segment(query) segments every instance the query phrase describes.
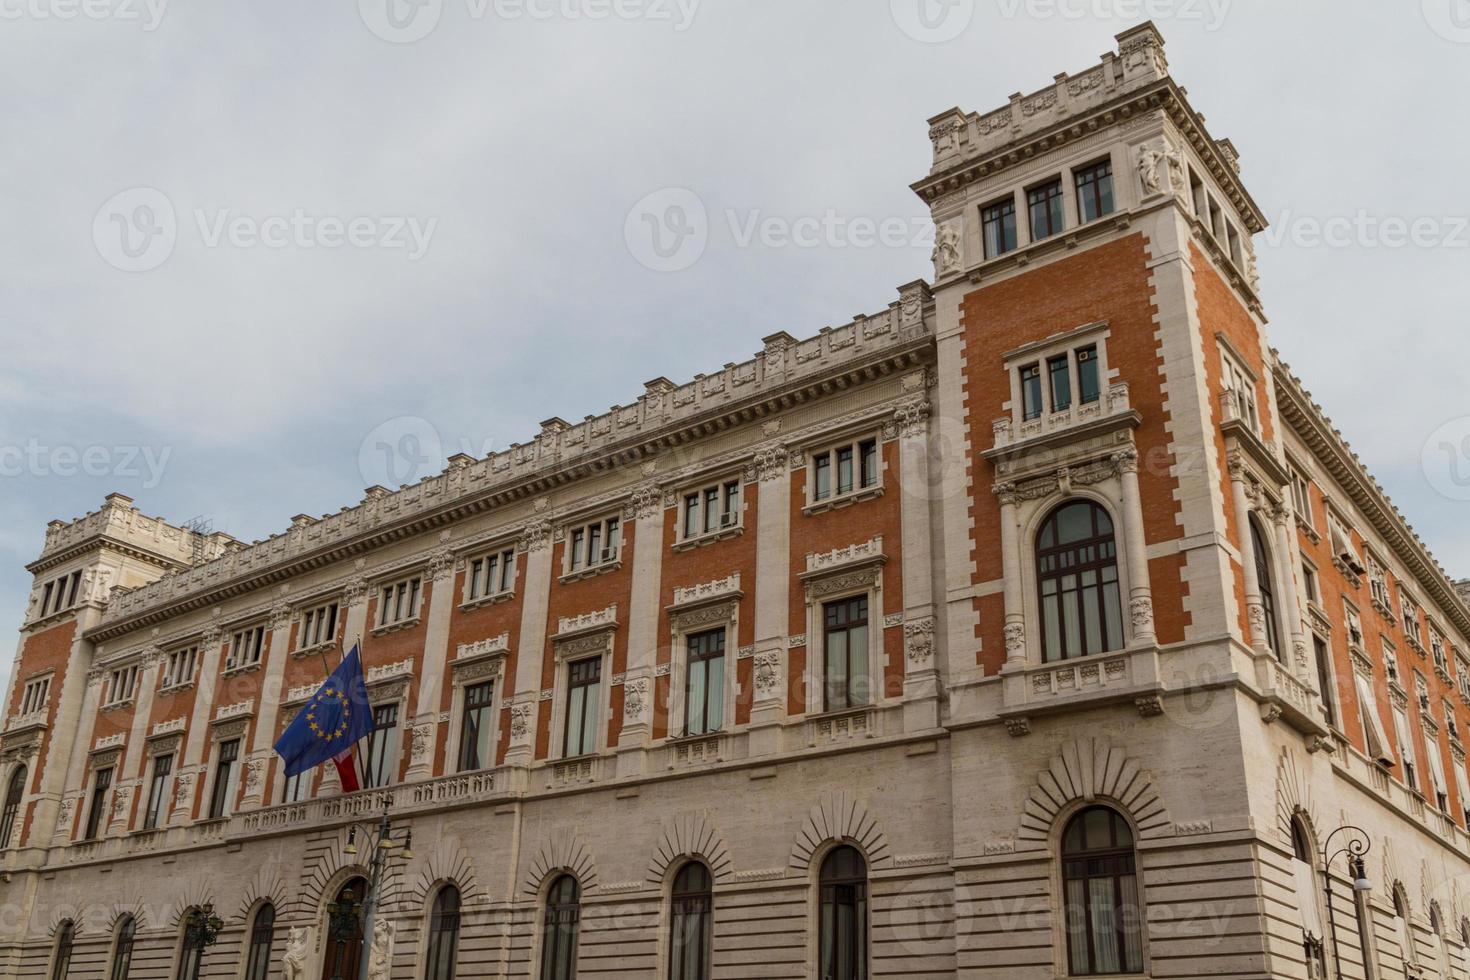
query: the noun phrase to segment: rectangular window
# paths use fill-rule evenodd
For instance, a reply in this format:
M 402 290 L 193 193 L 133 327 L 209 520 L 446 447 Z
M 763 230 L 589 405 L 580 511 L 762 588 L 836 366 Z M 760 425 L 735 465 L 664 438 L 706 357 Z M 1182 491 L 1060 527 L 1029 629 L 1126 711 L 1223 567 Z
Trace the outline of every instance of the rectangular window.
M 1242 422 L 1253 432 L 1260 433 L 1260 422 L 1254 381 L 1248 372 L 1232 357 L 1222 350 L 1221 355 L 1223 382 L 1226 391 L 1230 393 L 1230 399 L 1237 419 Z
M 487 768 L 493 764 L 492 741 L 494 731 L 493 682 L 485 682 L 466 687 L 463 693 L 463 716 L 461 724 L 459 752 L 459 771 L 464 772 Z
M 226 816 L 232 803 L 234 770 L 238 757 L 240 743 L 238 739 L 234 739 L 220 743 L 214 783 L 210 800 L 209 819 L 217 819 Z
M 158 827 L 164 803 L 170 796 L 169 785 L 173 758 L 173 754 L 163 754 L 154 758 L 143 824 L 143 829 L 154 829 Z
M 1418 607 L 1414 600 L 1406 594 L 1401 592 L 1402 619 L 1404 631 L 1411 641 L 1417 644 L 1421 643 L 1420 634 Z
M 1032 364 L 1020 369 L 1020 377 L 1023 419 L 1032 420 L 1040 417 L 1044 410 L 1042 394 L 1041 369 L 1039 364 Z
M 1067 355 L 1048 359 L 1047 365 L 1052 411 L 1062 411 L 1068 409 L 1071 404 L 1070 362 Z
M 813 503 L 859 492 L 876 487 L 879 481 L 878 446 L 876 439 L 864 439 L 815 454 L 812 458 L 812 471 Z
M 1347 625 L 1349 645 L 1361 650 L 1364 645 L 1364 637 L 1359 614 L 1355 609 L 1344 600 L 1345 606 L 1345 617 Z
M 237 631 L 233 634 L 226 662 L 226 670 L 256 665 L 260 663 L 264 647 L 265 631 L 264 624 Z
M 374 727 L 368 737 L 367 774 L 366 788 L 377 788 L 390 785 L 396 777 L 398 734 L 398 702 L 374 705 L 373 712 Z
M 23 691 L 22 703 L 20 715 L 28 715 L 46 708 L 49 689 L 50 675 L 27 682 Z
M 1206 192 L 1202 181 L 1196 172 L 1191 167 L 1189 173 L 1191 194 L 1195 215 L 1203 220 L 1207 215 Z
M 564 731 L 564 756 L 568 758 L 592 753 L 596 750 L 597 728 L 597 715 L 600 708 L 600 676 L 602 661 L 600 656 L 570 663 L 568 667 L 568 685 L 567 706 Z
M 421 578 L 415 577 L 384 586 L 380 589 L 376 622 L 377 628 L 386 627 L 410 622 L 418 618 L 421 593 Z
M 1100 400 L 1100 383 L 1098 354 L 1096 345 L 1090 345 L 1076 350 L 1079 391 L 1079 399 L 1082 404 L 1091 404 Z
M 703 735 L 722 730 L 725 689 L 725 628 L 688 636 L 687 641 L 688 666 L 686 681 L 686 720 L 685 735 Z
M 1393 711 L 1396 737 L 1398 742 L 1403 781 L 1410 789 L 1418 791 L 1417 760 L 1410 732 L 1407 713 L 1403 709 L 1395 707 Z
M 1431 657 L 1435 667 L 1448 674 L 1449 666 L 1444 638 L 1431 626 L 1429 632 Z
M 1315 567 L 1303 556 L 1302 560 L 1303 578 L 1303 587 L 1305 596 L 1309 602 L 1320 605 L 1321 599 L 1319 580 Z
M 193 682 L 198 661 L 198 648 L 196 644 L 172 651 L 167 656 L 165 668 L 160 679 L 160 689 L 166 689 Z
M 508 594 L 513 590 L 515 577 L 515 549 L 506 549 L 501 551 L 474 559 L 469 564 L 466 587 L 466 601 L 471 602 L 498 595 Z
M 1032 242 L 1036 242 L 1050 237 L 1063 231 L 1064 224 L 1062 180 L 1058 179 L 1031 189 L 1027 193 Z
M 1079 221 L 1084 224 L 1113 213 L 1114 207 L 1111 162 L 1106 160 L 1075 172 L 1075 177 L 1078 199 Z
M 1294 506 L 1299 520 L 1308 527 L 1315 529 L 1315 522 L 1311 500 L 1310 483 L 1307 478 L 1294 468 L 1291 472 L 1292 479 L 1291 486 Z
M 330 643 L 335 640 L 338 614 L 338 603 L 332 602 L 307 611 L 303 615 L 300 635 L 298 639 L 298 649 L 307 649 Z
M 1227 225 L 1227 245 L 1231 260 L 1239 269 L 1244 267 L 1241 236 L 1233 225 Z
M 1313 642 L 1319 685 L 1327 723 L 1335 727 L 1337 722 L 1335 700 L 1335 694 L 1332 683 L 1329 662 L 1329 654 L 1327 646 L 1321 638 L 1313 636 Z
M 728 480 L 721 483 L 684 494 L 683 501 L 682 538 L 688 540 L 737 527 L 741 524 L 741 484 L 739 480 Z
M 864 596 L 824 604 L 825 711 L 836 711 L 867 705 L 870 701 L 868 642 L 868 598 Z
M 94 783 L 83 840 L 95 840 L 98 836 L 107 810 L 108 794 L 113 774 L 112 768 L 98 770 L 94 775 Z
M 1018 246 L 1017 229 L 1014 199 L 1007 199 L 982 209 L 982 226 L 986 259 L 994 258 L 1013 250 Z
M 307 771 L 288 777 L 284 780 L 282 800 L 283 803 L 297 803 L 306 801 L 309 797 L 311 772 Z
M 106 699 L 103 704 L 108 706 L 126 703 L 131 700 L 134 694 L 138 669 L 136 664 L 111 671 L 108 679 Z
M 78 598 L 82 572 L 78 570 L 59 577 L 45 584 L 38 618 L 54 615 L 75 606 Z
M 614 563 L 618 560 L 620 549 L 620 521 L 617 516 L 576 528 L 570 535 L 566 561 L 567 572 L 571 573 Z

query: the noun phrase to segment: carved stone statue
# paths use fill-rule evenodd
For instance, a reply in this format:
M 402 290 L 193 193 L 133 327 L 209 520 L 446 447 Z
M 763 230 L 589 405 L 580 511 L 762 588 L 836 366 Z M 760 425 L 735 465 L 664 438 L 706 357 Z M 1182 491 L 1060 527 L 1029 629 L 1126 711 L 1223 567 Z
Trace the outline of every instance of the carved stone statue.
M 948 223 L 937 227 L 936 243 L 932 256 L 935 268 L 936 277 L 942 277 L 958 269 L 960 265 L 960 229 L 956 223 Z
M 306 980 L 309 946 L 306 931 L 300 927 L 292 927 L 289 932 L 286 948 L 282 960 L 283 973 L 286 980 Z
M 368 980 L 389 980 L 392 966 L 392 951 L 396 930 L 392 921 L 385 918 L 375 921 L 368 968 Z
M 1152 144 L 1146 144 L 1139 149 L 1138 158 L 1138 171 L 1143 190 L 1146 196 L 1162 192 L 1163 187 L 1160 170 L 1160 166 L 1166 159 L 1166 154 Z

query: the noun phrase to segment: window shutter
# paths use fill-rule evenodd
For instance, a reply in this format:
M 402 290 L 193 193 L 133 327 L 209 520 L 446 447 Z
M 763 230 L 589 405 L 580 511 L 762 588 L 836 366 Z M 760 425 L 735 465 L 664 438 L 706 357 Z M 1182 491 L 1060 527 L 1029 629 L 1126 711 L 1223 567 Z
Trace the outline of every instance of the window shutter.
M 1436 793 L 1448 795 L 1448 784 L 1439 747 L 1436 739 L 1429 737 L 1426 732 L 1426 751 L 1428 758 L 1431 775 L 1434 782 Z
M 1322 941 L 1325 935 L 1322 912 L 1319 902 L 1320 885 L 1315 870 L 1305 862 L 1293 859 L 1292 863 L 1295 876 L 1295 885 L 1298 901 L 1301 925 L 1306 938 Z
M 1356 676 L 1357 690 L 1365 724 L 1365 738 L 1370 758 L 1377 762 L 1391 766 L 1397 761 L 1389 747 L 1389 741 L 1377 709 L 1377 702 L 1369 678 L 1360 674 Z
M 1466 766 L 1464 760 L 1456 760 L 1454 766 L 1460 809 L 1465 810 L 1470 809 L 1470 781 L 1467 777 Z

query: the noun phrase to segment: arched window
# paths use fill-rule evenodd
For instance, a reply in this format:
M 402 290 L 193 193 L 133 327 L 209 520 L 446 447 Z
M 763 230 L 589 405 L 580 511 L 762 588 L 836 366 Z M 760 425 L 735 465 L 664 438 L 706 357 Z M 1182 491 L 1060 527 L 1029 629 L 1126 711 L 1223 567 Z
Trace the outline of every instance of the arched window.
M 1111 808 L 1096 806 L 1084 810 L 1071 819 L 1063 833 L 1062 848 L 1065 916 L 1068 937 L 1070 972 L 1074 975 L 1098 975 L 1143 972 L 1141 924 L 1142 918 L 1138 895 L 1133 834 L 1126 820 Z
M 250 935 L 244 980 L 266 980 L 270 967 L 274 935 L 275 910 L 273 904 L 268 902 L 261 905 L 255 915 Z
M 1325 955 L 1325 920 L 1319 900 L 1322 888 L 1315 869 L 1314 848 L 1311 835 L 1301 816 L 1294 816 L 1291 821 L 1295 889 L 1303 935 L 1303 950 L 1306 961 L 1314 967 L 1313 977 L 1328 977 Z
M 131 960 L 136 934 L 136 920 L 130 915 L 124 915 L 117 925 L 110 975 L 111 980 L 127 980 L 131 964 Z
M 24 765 L 17 767 L 9 780 L 4 798 L 3 811 L 0 811 L 0 850 L 10 846 L 18 818 L 20 807 L 24 794 L 27 770 Z
M 671 896 L 669 980 L 706 980 L 710 975 L 712 900 L 710 872 L 701 862 L 690 862 L 680 870 L 674 881 Z
M 1041 609 L 1043 654 L 1046 661 L 1055 661 L 1120 649 L 1124 646 L 1123 623 L 1113 521 L 1102 507 L 1088 501 L 1073 501 L 1058 508 L 1043 524 L 1038 535 L 1036 557 Z
M 444 885 L 435 897 L 430 920 L 425 980 L 453 980 L 455 973 L 460 921 L 461 898 L 459 890 L 453 885 Z
M 1392 893 L 1393 899 L 1395 933 L 1399 942 L 1401 960 L 1405 967 L 1410 967 L 1416 964 L 1407 893 L 1401 883 L 1395 882 Z
M 182 918 L 183 933 L 181 939 L 177 980 L 199 980 L 205 947 L 204 911 L 195 907 L 189 909 Z
M 1446 978 L 1450 976 L 1449 962 L 1447 944 L 1442 915 L 1438 902 L 1430 902 L 1431 944 L 1439 976 Z
M 1283 649 L 1279 641 L 1274 579 L 1270 558 L 1257 522 L 1253 517 L 1250 521 L 1250 531 L 1256 572 L 1265 621 L 1265 629 L 1269 650 L 1279 658 L 1283 657 Z
M 543 926 L 541 980 L 574 980 L 576 973 L 576 960 L 580 911 L 578 881 L 570 875 L 562 875 L 554 881 L 547 895 Z
M 819 937 L 818 941 L 819 975 L 824 980 L 864 980 L 867 976 L 868 918 L 867 867 L 864 857 L 853 847 L 841 846 L 832 851 L 822 863 L 819 878 Z
M 64 920 L 58 929 L 51 973 L 52 980 L 64 980 L 69 974 L 75 931 L 74 923 L 70 920 Z

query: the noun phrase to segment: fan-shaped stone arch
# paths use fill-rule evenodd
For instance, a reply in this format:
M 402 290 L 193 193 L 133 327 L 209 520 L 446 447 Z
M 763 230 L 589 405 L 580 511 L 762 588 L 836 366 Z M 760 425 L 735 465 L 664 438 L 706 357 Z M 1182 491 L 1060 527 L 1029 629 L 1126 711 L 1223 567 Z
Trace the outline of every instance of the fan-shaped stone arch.
M 287 908 L 287 892 L 286 883 L 280 872 L 280 865 L 272 864 L 261 868 L 245 889 L 235 917 L 248 924 L 257 905 L 263 902 L 270 902 L 278 911 Z
M 214 904 L 212 884 L 206 876 L 196 875 L 183 882 L 177 893 L 177 897 L 170 910 L 168 926 L 173 929 L 181 928 L 186 913 L 192 909 Z
M 139 930 L 148 928 L 149 920 L 147 912 L 148 904 L 135 895 L 121 899 L 113 905 L 113 910 L 106 924 L 108 933 L 114 933 L 124 918 L 131 917 Z
M 891 866 L 892 859 L 886 834 L 877 820 L 870 813 L 865 803 L 844 791 L 828 793 L 818 805 L 811 810 L 793 846 L 789 866 L 800 875 L 808 872 L 815 854 L 829 841 L 844 841 L 854 843 L 864 852 L 870 867 L 877 869 Z
M 403 900 L 416 910 L 426 908 L 439 882 L 452 882 L 458 889 L 463 903 L 471 904 L 481 900 L 473 859 L 458 837 L 438 841 L 432 850 L 409 872 Z
M 542 884 L 556 871 L 567 871 L 572 873 L 577 879 L 583 894 L 595 889 L 597 882 L 596 862 L 590 849 L 575 831 L 568 828 L 557 828 L 552 831 L 535 850 L 529 863 L 523 887 L 527 895 L 534 897 L 539 895 Z
M 733 875 L 733 867 L 723 835 L 712 824 L 704 813 L 681 815 L 663 825 L 662 834 L 648 868 L 648 882 L 656 887 L 664 881 L 671 866 L 684 857 L 698 857 L 707 864 L 716 883 L 727 883 Z
M 1126 810 L 1135 823 L 1142 838 L 1167 836 L 1172 825 L 1167 811 L 1157 792 L 1152 775 L 1121 749 L 1110 745 L 1103 738 L 1083 738 L 1063 745 L 1046 770 L 1040 772 L 1024 806 L 1018 838 L 1035 846 L 1044 846 L 1062 810 L 1074 802 L 1109 800 Z
M 1296 754 L 1289 749 L 1284 749 L 1277 769 L 1277 812 L 1278 832 L 1288 847 L 1292 841 L 1292 821 L 1301 818 L 1310 833 L 1314 846 L 1320 846 L 1320 831 L 1321 823 L 1317 817 L 1311 795 L 1311 788 L 1304 776 Z
M 295 911 L 312 916 L 326 903 L 334 900 L 336 892 L 347 879 L 356 875 L 367 877 L 370 872 L 356 856 L 347 852 L 349 832 L 345 826 L 333 836 L 325 836 L 313 843 L 319 851 L 315 860 L 304 870 Z M 379 892 L 380 907 L 387 909 L 394 907 L 402 880 L 401 861 L 391 861 L 386 864 Z M 359 835 L 358 849 L 366 851 L 368 843 Z

